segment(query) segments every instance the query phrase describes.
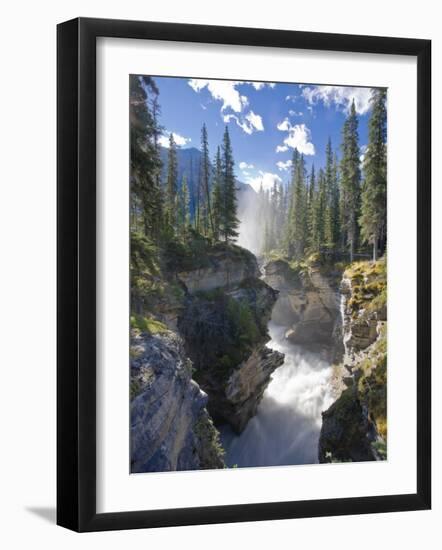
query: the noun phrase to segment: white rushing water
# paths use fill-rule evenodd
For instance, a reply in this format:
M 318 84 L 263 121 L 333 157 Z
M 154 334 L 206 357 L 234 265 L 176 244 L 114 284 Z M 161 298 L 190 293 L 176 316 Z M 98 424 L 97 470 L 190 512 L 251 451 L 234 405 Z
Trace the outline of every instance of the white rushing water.
M 257 413 L 249 422 L 240 436 L 235 435 L 228 426 L 221 427 L 221 437 L 226 453 L 226 463 L 230 466 L 246 467 L 309 464 L 318 462 L 318 442 L 321 425 L 321 412 L 327 409 L 333 401 L 330 382 L 332 371 L 331 365 L 322 359 L 319 354 L 307 351 L 301 347 L 290 344 L 284 337 L 286 328 L 270 322 L 269 329 L 271 341 L 266 345 L 285 354 L 284 364 L 275 371 L 259 405 Z

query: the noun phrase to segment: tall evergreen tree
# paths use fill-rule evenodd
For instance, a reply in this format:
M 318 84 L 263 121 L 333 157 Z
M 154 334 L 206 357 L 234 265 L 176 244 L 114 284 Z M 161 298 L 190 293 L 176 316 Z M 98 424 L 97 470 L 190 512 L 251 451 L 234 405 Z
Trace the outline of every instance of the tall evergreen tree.
M 358 222 L 360 207 L 360 178 L 361 180 L 360 168 L 358 134 L 358 122 L 355 108 L 354 99 L 351 106 L 350 113 L 345 122 L 343 130 L 342 155 L 341 166 L 341 191 L 342 195 L 341 208 L 341 221 L 350 253 L 350 261 L 353 261 L 358 242 Z
M 369 141 L 367 150 L 365 155 L 363 167 L 365 179 L 362 191 L 362 201 L 360 221 L 361 227 L 361 234 L 364 241 L 373 244 L 373 261 L 377 260 L 379 240 L 386 230 L 386 218 L 387 214 L 386 205 L 387 164 L 386 145 L 386 124 L 387 120 L 386 105 L 386 91 L 380 89 L 373 92 L 371 99 L 372 111 L 369 123 Z
M 316 181 L 315 168 L 313 163 L 311 170 L 309 181 L 308 194 L 307 217 L 307 229 L 308 231 L 307 242 L 309 249 L 313 251 L 315 249 L 314 226 L 315 228 L 315 205 L 317 196 L 316 187 Z
M 194 165 L 193 158 L 194 157 L 190 156 L 189 163 L 189 180 L 188 180 L 190 199 L 190 211 L 193 216 L 193 220 L 195 218 L 196 206 L 196 189 L 194 175 Z
M 289 226 L 289 254 L 294 256 L 298 259 L 302 258 L 306 247 L 307 227 L 307 217 L 306 213 L 307 199 L 307 194 L 305 182 L 305 164 L 303 156 L 297 159 L 294 175 L 293 189 L 292 193 L 288 224 Z
M 339 248 L 341 240 L 341 231 L 340 204 L 340 185 L 339 166 L 339 162 L 337 154 L 335 152 L 333 163 L 333 184 L 332 193 L 333 223 L 333 240 L 335 248 Z
M 166 204 L 167 220 L 170 228 L 175 230 L 176 226 L 177 217 L 176 208 L 177 184 L 178 171 L 177 162 L 176 144 L 174 138 L 173 133 L 170 133 L 169 138 L 168 161 L 168 168 L 166 184 Z
M 325 239 L 328 248 L 334 251 L 339 247 L 340 241 L 340 198 L 338 174 L 337 159 L 335 155 L 332 162 L 331 173 L 331 177 L 327 184 L 328 195 L 327 200 L 328 202 L 326 211 L 325 228 Z
M 340 227 L 339 202 L 339 185 L 337 177 L 337 172 L 336 159 L 333 153 L 331 141 L 329 137 L 326 150 L 326 168 L 325 172 L 326 186 L 326 198 L 325 229 L 325 239 L 327 247 L 332 250 L 336 250 L 339 242 Z
M 216 241 L 219 240 L 222 228 L 223 210 L 223 206 L 224 202 L 223 197 L 223 176 L 221 156 L 221 151 L 218 145 L 214 165 L 214 174 L 212 194 L 212 210 L 213 232 L 213 237 Z
M 149 104 L 155 105 L 159 92 L 153 79 L 149 77 L 132 76 L 130 80 L 130 145 L 131 153 L 130 178 L 131 198 L 130 202 L 131 220 L 131 228 L 135 231 L 141 231 L 147 236 L 155 240 L 160 237 L 162 222 L 163 200 L 159 177 L 162 165 L 156 141 L 160 128 Z
M 234 162 L 233 155 L 228 127 L 226 126 L 223 138 L 222 147 L 222 158 L 223 188 L 222 230 L 222 232 L 225 242 L 237 239 L 238 233 L 239 221 L 237 217 L 237 209 L 236 186 L 234 170 Z
M 190 223 L 190 201 L 189 190 L 187 182 L 187 178 L 184 173 L 182 180 L 181 187 L 176 197 L 176 202 L 177 206 L 176 210 L 177 222 L 177 232 L 179 236 L 183 238 L 186 236 Z
M 300 159 L 300 155 L 297 149 L 294 149 L 292 157 L 291 174 L 291 178 L 287 188 L 286 199 L 286 214 L 284 232 L 284 247 L 286 250 L 288 255 L 294 255 L 293 229 L 294 223 L 295 188 L 296 176 Z
M 321 168 L 318 173 L 318 180 L 317 185 L 318 189 L 315 202 L 314 213 L 313 238 L 315 243 L 314 248 L 315 252 L 320 252 L 325 243 L 325 223 L 327 203 L 326 198 L 326 177 L 323 169 Z
M 201 209 L 201 223 L 203 232 L 207 235 L 209 234 L 209 228 L 212 236 L 214 232 L 214 227 L 211 209 L 210 184 L 210 175 L 211 169 L 209 155 L 208 137 L 206 125 L 203 124 L 201 132 Z
M 201 230 L 202 206 L 202 195 L 203 197 L 202 188 L 203 187 L 202 180 L 202 164 L 200 158 L 198 166 L 197 180 L 195 194 L 195 200 L 194 223 L 195 231 L 200 232 Z

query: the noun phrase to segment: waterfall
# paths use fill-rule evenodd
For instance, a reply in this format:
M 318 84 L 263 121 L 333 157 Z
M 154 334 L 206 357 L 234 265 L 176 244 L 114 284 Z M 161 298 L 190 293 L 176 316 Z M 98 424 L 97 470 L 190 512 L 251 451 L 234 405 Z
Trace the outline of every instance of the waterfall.
M 332 371 L 332 366 L 317 353 L 308 351 L 302 347 L 291 344 L 285 337 L 286 327 L 278 325 L 271 321 L 268 326 L 271 339 L 267 346 L 285 354 L 284 364 L 275 371 L 259 405 L 256 415 L 250 420 L 242 434 L 238 436 L 227 426 L 221 426 L 221 437 L 226 453 L 226 463 L 230 466 L 246 467 L 309 464 L 318 462 L 318 442 L 321 426 L 321 412 L 327 409 L 334 400 L 330 382 Z

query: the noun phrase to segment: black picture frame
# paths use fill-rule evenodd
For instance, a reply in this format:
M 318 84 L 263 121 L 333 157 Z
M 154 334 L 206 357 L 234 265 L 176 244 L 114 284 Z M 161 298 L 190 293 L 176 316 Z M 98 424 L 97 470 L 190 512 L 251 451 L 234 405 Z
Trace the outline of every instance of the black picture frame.
M 431 41 L 417 39 L 345 35 L 277 30 L 82 18 L 58 24 L 57 99 L 58 260 L 57 269 L 58 290 L 57 385 L 57 524 L 79 532 L 201 524 L 418 510 L 430 509 L 431 503 L 431 342 L 430 317 L 431 239 Z M 412 56 L 417 58 L 417 355 L 417 492 L 413 494 L 235 505 L 109 513 L 96 513 L 96 241 L 94 237 L 96 233 L 96 41 L 97 37 L 108 37 L 270 47 Z

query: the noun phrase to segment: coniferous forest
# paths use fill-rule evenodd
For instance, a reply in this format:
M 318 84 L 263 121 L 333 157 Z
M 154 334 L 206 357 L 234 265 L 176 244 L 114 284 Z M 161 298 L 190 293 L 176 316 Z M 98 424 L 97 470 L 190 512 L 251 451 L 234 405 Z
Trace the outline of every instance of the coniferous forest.
M 243 131 L 245 140 L 265 129 L 252 110 L 244 119 L 239 118 L 250 100 L 239 94 L 240 104 L 232 114 L 223 115 L 222 132 L 216 128 L 216 141 L 208 132 L 214 121 L 201 119 L 197 144 L 165 128 L 160 79 L 133 74 L 130 79 L 130 204 L 131 344 L 130 353 L 131 445 L 131 472 L 136 472 L 352 461 L 384 460 L 387 454 L 386 369 L 387 286 L 386 281 L 387 214 L 387 91 L 372 88 L 363 115 L 367 139 L 360 143 L 361 104 L 349 97 L 338 131 L 328 135 L 320 156 L 304 145 L 291 146 L 291 156 L 271 182 L 262 170 L 255 179 L 250 176 L 253 163 L 239 162 L 232 137 Z M 307 389 L 297 389 L 296 371 L 307 363 Z M 195 93 L 212 90 L 211 81 L 189 82 Z M 275 409 L 288 387 L 292 387 L 288 409 Z M 298 136 L 306 124 L 293 126 L 288 121 L 277 128 L 287 128 Z M 261 433 L 263 422 L 286 429 Z M 265 83 L 243 83 L 261 94 Z M 322 131 L 327 134 L 327 119 L 324 115 Z M 269 84 L 267 94 L 279 86 Z M 311 97 L 299 87 L 304 98 Z

